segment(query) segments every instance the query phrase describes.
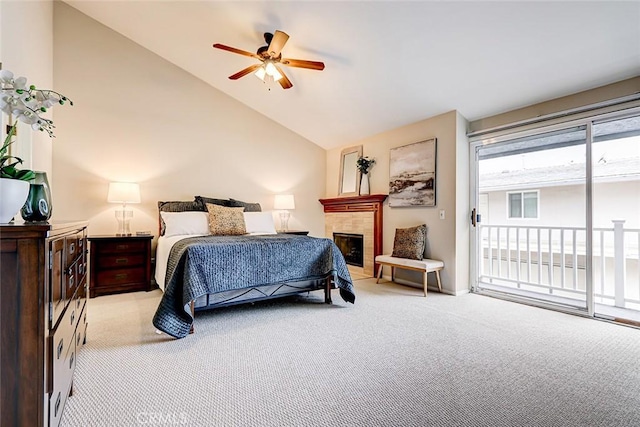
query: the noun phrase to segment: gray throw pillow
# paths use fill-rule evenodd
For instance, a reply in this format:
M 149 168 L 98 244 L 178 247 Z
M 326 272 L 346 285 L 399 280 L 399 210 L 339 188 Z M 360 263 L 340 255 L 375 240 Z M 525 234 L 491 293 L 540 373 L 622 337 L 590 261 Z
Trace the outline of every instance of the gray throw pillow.
M 244 212 L 261 212 L 261 205 L 258 203 L 248 203 L 233 199 L 229 199 L 229 203 L 228 207 L 245 207 Z
M 202 205 L 204 211 L 207 211 L 206 205 L 207 203 L 227 207 L 231 206 L 229 205 L 230 201 L 227 199 L 223 199 L 213 198 L 202 196 L 195 196 L 194 200 Z

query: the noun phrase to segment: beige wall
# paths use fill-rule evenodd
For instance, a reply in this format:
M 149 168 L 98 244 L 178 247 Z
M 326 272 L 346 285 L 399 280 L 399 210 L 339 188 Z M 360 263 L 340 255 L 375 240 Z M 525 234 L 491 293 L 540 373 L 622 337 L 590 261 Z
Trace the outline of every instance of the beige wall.
M 469 212 L 469 178 L 468 174 L 469 162 L 469 149 L 465 132 L 467 121 L 456 110 L 367 138 L 348 145 L 363 145 L 363 155 L 375 158 L 376 163 L 370 172 L 371 194 L 388 194 L 389 184 L 389 149 L 424 140 L 433 137 L 437 138 L 436 193 L 436 208 L 420 207 L 390 208 L 386 201 L 383 210 L 383 253 L 392 253 L 395 229 L 414 226 L 423 223 L 428 225 L 428 239 L 427 256 L 445 261 L 445 268 L 442 274 L 443 290 L 449 293 L 458 293 L 467 292 L 469 288 L 468 266 L 469 260 L 469 231 L 467 223 Z M 336 197 L 338 193 L 338 182 L 341 147 L 327 151 L 327 174 L 326 179 L 327 197 Z M 421 275 L 406 271 L 398 271 L 397 277 L 421 286 Z M 445 220 L 439 219 L 439 210 L 445 210 Z
M 273 194 L 290 193 L 295 195 L 296 208 L 292 213 L 289 228 L 310 230 L 312 235 L 323 236 L 324 226 L 322 207 L 318 201 L 325 193 L 325 157 L 323 149 L 259 114 L 168 62 L 63 3 L 56 2 L 54 10 L 55 87 L 73 99 L 75 107 L 58 109 L 56 118 L 57 134 L 53 155 L 54 177 L 53 181 L 54 219 L 86 219 L 90 221 L 89 234 L 115 233 L 114 206 L 106 202 L 108 183 L 112 181 L 133 181 L 141 184 L 142 203 L 133 206 L 132 230 L 147 230 L 157 233 L 157 200 L 192 200 L 195 195 L 238 199 L 261 203 L 265 211 L 273 209 Z
M 492 116 L 483 118 L 469 122 L 468 132 L 484 132 L 492 129 L 511 125 L 515 123 L 533 121 L 546 118 L 545 125 L 566 121 L 568 112 L 573 113 L 571 118 L 575 119 L 591 116 L 593 112 L 578 112 L 589 106 L 602 106 L 611 104 L 615 100 L 627 100 L 629 107 L 637 105 L 632 99 L 637 101 L 640 90 L 640 76 L 632 78 L 584 91 L 517 109 Z M 621 105 L 608 108 L 601 108 L 598 112 L 615 111 L 621 109 Z M 556 119 L 550 119 L 554 115 L 559 115 Z M 537 125 L 533 124 L 528 127 L 534 127 Z M 503 133 L 510 133 L 508 129 Z
M 38 88 L 53 89 L 53 67 L 52 63 L 53 51 L 52 39 L 53 31 L 53 4 L 51 0 L 43 1 L 0 1 L 0 61 L 3 69 L 12 71 L 16 77 L 23 76 L 28 79 L 28 84 L 35 84 Z M 23 159 L 23 167 L 51 173 L 52 140 L 48 136 L 46 132 L 34 132 L 26 125 L 20 124 L 15 141 L 11 148 L 12 154 Z M 55 118 L 55 108 L 44 117 Z M 2 124 L 8 123 L 6 115 L 2 112 Z M 6 135 L 3 127 L 2 136 Z

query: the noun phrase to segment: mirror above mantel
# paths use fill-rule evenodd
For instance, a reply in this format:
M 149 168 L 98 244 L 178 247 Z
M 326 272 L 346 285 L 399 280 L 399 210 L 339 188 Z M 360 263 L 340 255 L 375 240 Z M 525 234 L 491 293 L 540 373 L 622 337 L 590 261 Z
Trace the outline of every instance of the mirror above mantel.
M 357 159 L 362 156 L 363 147 L 360 145 L 346 148 L 341 151 L 340 163 L 339 190 L 338 192 L 339 196 L 355 196 L 359 195 L 361 174 L 357 167 Z

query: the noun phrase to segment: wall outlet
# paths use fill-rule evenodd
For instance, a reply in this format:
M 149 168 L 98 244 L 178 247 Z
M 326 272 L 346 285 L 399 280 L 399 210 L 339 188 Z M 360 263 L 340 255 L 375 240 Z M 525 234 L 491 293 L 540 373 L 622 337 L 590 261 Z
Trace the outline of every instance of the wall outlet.
M 445 218 L 445 210 L 440 210 L 439 213 L 439 218 L 442 220 L 446 219 Z

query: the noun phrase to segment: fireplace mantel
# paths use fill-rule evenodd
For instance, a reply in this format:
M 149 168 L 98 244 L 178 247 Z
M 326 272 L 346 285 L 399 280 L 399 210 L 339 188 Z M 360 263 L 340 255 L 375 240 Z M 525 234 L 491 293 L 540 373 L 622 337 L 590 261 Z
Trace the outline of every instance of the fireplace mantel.
M 380 215 L 382 215 L 382 205 L 384 201 L 388 196 L 385 194 L 380 194 L 376 195 L 369 195 L 349 197 L 343 197 L 320 199 L 318 200 L 324 205 L 324 212 L 366 211 L 380 211 Z
M 375 195 L 368 195 L 349 197 L 342 197 L 319 199 L 320 203 L 324 206 L 325 215 L 330 214 L 337 214 L 365 212 L 373 212 L 373 257 L 372 262 L 376 256 L 382 254 L 382 243 L 383 203 L 388 196 L 385 194 L 377 194 Z M 378 265 L 374 263 L 372 276 L 375 276 L 375 271 L 377 271 Z

